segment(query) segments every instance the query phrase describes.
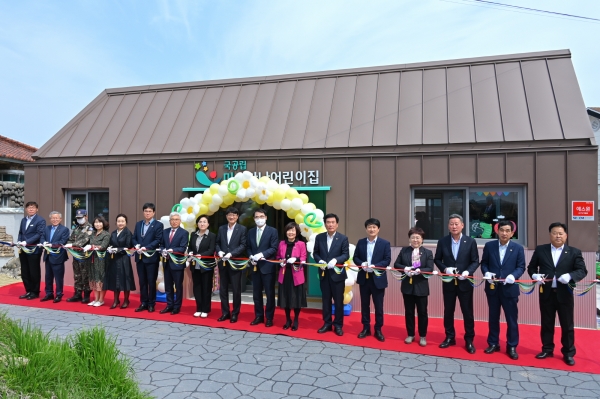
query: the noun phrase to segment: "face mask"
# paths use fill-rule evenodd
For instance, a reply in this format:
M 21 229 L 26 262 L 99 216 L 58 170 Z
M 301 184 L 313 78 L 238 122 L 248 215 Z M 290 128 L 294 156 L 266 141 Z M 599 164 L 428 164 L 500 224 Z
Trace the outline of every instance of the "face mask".
M 266 219 L 255 219 L 255 222 L 258 227 L 261 227 L 265 225 L 266 221 Z
M 86 219 L 84 218 L 77 218 L 78 225 L 79 223 L 80 225 L 84 224 Z

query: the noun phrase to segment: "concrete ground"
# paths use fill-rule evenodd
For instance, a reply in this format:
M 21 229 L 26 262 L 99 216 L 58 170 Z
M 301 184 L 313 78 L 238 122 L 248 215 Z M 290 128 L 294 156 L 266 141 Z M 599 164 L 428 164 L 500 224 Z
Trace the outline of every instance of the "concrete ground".
M 600 390 L 600 375 L 459 360 L 378 350 L 288 337 L 148 320 L 122 318 L 6 305 L 0 305 L 0 312 L 6 312 L 11 318 L 33 323 L 57 336 L 65 336 L 75 330 L 102 324 L 111 335 L 115 336 L 120 349 L 133 360 L 134 368 L 141 387 L 157 398 L 227 398 L 366 398 L 370 397 L 403 398 L 558 398 L 598 397 Z

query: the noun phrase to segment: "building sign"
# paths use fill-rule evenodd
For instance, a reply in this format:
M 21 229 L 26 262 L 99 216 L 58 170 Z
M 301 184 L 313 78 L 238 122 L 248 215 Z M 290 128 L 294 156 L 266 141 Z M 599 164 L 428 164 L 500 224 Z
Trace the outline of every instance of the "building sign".
M 594 205 L 595 201 L 572 201 L 572 221 L 594 221 L 594 212 L 595 207 Z
M 219 177 L 216 170 L 209 171 L 209 167 L 206 161 L 197 162 L 193 165 L 196 172 L 196 180 L 202 185 L 207 187 L 214 183 L 218 183 L 223 180 L 226 180 L 234 176 L 239 172 L 247 171 L 247 160 L 225 160 L 223 163 L 223 174 Z M 253 171 L 253 175 L 259 178 L 263 176 L 267 176 L 273 180 L 280 184 L 287 184 L 291 186 L 298 185 L 313 185 L 318 186 L 320 182 L 319 170 L 311 170 L 267 171 Z

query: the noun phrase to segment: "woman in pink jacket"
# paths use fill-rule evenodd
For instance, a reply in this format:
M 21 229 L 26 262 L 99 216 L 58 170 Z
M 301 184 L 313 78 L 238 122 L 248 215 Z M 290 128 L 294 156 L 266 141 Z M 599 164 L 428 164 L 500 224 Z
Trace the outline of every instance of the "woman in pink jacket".
M 307 257 L 306 244 L 300 240 L 301 234 L 299 227 L 296 223 L 292 222 L 285 225 L 285 229 L 287 240 L 280 241 L 277 254 L 277 259 L 281 259 L 279 275 L 278 307 L 284 308 L 286 315 L 286 322 L 282 329 L 288 330 L 291 326 L 292 331 L 298 330 L 298 320 L 300 312 L 300 307 L 307 307 L 306 293 L 304 287 L 305 278 L 303 265 L 306 261 Z M 293 324 L 291 318 L 291 310 L 293 308 L 295 313 Z

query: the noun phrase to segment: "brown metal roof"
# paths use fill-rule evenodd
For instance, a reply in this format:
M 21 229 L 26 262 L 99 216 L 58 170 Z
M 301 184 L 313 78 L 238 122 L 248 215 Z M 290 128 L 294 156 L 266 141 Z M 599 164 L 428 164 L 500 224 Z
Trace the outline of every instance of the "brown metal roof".
M 330 149 L 385 146 L 432 145 L 574 139 L 593 137 L 568 49 L 533 53 L 287 75 L 109 89 L 102 93 L 33 155 L 40 158 L 142 155 L 146 154 L 209 153 L 255 150 Z

